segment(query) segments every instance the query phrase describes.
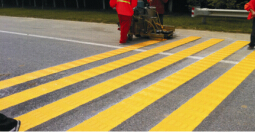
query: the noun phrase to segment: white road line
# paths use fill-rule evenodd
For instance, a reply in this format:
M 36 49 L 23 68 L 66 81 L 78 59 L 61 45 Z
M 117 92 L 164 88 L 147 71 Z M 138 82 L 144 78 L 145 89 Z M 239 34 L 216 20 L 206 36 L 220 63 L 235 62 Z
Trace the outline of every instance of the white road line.
M 16 35 L 27 36 L 39 38 L 43 38 L 47 39 L 56 40 L 68 42 L 70 42 L 84 44 L 96 46 L 108 47 L 113 48 L 122 48 L 124 47 L 117 46 L 113 46 L 102 44 L 94 43 L 90 42 L 86 42 L 74 40 L 68 39 L 60 38 L 45 36 L 30 34 L 21 33 L 15 32 L 6 31 L 0 30 L 1 33 L 14 34 Z
M 120 46 L 114 46 L 103 44 L 88 42 L 79 41 L 75 40 L 60 38 L 54 37 L 44 36 L 31 34 L 21 33 L 8 31 L 0 30 L 0 33 L 12 34 L 16 35 L 27 36 L 39 38 L 43 38 L 48 39 L 61 41 L 70 42 L 82 44 L 97 46 L 107 47 L 112 48 L 116 48 L 116 49 L 120 48 L 124 48 Z M 221 60 L 223 61 L 219 61 L 223 63 L 234 64 L 238 64 L 238 62 L 237 61 L 233 61 Z M 204 58 L 205 57 L 194 56 L 190 56 L 187 58 L 200 60 Z M 166 55 L 168 56 L 173 54 L 171 53 L 158 53 L 162 55 Z M 147 50 L 137 49 L 134 51 L 139 51 L 143 52 Z
M 235 65 L 239 63 L 240 62 L 235 61 L 221 60 L 223 61 L 219 61 L 223 63 L 234 64 Z M 206 57 L 192 56 L 188 56 L 190 57 L 186 57 L 192 59 L 200 60 Z M 173 54 L 171 53 L 161 53 L 159 54 L 167 55 L 168 56 Z

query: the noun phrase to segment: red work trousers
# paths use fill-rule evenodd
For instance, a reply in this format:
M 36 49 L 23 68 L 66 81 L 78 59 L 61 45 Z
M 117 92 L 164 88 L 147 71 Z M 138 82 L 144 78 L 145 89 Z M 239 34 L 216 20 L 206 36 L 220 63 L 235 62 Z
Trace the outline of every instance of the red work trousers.
M 132 17 L 133 16 L 127 16 L 118 14 L 119 21 L 120 25 L 120 31 L 121 29 L 120 35 L 120 39 L 119 43 L 126 43 L 127 39 L 127 35 L 129 31 L 131 25 Z

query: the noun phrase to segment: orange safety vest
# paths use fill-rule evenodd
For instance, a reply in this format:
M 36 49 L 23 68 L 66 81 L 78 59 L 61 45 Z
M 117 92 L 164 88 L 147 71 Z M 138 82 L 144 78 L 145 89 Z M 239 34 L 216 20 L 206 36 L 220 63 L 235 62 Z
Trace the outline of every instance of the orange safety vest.
M 137 0 L 110 0 L 110 5 L 112 8 L 116 7 L 117 13 L 121 15 L 132 16 L 134 12 L 133 9 L 134 8 L 137 6 Z

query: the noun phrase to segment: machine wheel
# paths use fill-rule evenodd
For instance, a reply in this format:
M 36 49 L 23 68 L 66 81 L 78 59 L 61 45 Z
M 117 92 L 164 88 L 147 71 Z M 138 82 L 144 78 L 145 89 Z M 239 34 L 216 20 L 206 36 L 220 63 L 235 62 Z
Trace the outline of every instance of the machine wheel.
M 133 38 L 133 34 L 128 34 L 128 39 L 130 42 Z

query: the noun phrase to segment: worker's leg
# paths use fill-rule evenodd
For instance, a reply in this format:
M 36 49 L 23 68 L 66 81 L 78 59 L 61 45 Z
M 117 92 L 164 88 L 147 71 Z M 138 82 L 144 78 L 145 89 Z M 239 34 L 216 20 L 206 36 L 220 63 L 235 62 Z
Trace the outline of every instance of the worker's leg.
M 19 122 L 17 120 L 10 118 L 9 118 L 4 115 L 0 113 L 0 131 L 6 131 L 15 130 L 15 129 L 17 126 Z
M 251 39 L 251 41 L 249 45 L 250 47 L 254 47 L 255 45 L 255 20 L 253 19 L 252 31 L 250 41 Z
M 159 18 L 160 20 L 162 26 L 163 24 L 163 14 L 159 14 Z
M 120 39 L 119 43 L 126 43 L 127 39 L 127 35 L 129 31 L 131 25 L 132 17 L 133 16 L 130 16 L 118 15 L 120 24 L 121 31 L 120 35 Z

